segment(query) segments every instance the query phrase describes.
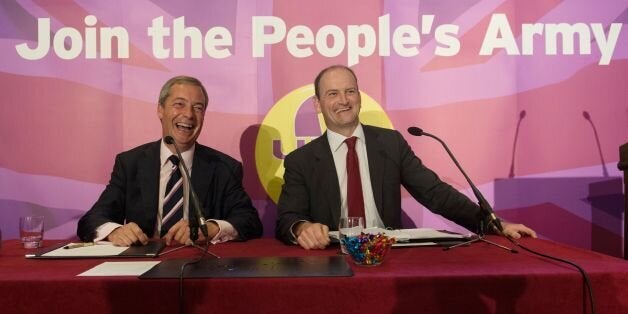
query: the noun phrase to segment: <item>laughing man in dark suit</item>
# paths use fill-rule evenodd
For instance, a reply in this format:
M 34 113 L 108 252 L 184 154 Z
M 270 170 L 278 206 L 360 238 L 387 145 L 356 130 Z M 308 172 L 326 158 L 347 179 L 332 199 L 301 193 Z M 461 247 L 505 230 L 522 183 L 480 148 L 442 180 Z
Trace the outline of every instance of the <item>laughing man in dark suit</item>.
M 209 235 L 213 243 L 233 240 L 244 240 L 260 237 L 262 233 L 262 225 L 257 213 L 242 185 L 242 166 L 240 162 L 217 150 L 195 143 L 202 129 L 208 98 L 206 90 L 198 79 L 179 75 L 171 79 L 164 84 L 160 93 L 157 113 L 162 125 L 162 137 L 172 136 L 182 152 L 182 156 L 191 174 L 191 183 L 199 198 L 204 217 L 208 218 L 207 224 Z M 84 241 L 107 240 L 119 246 L 127 246 L 137 243 L 146 244 L 150 238 L 163 238 L 168 245 L 177 242 L 183 244 L 191 244 L 188 222 L 188 204 L 189 194 L 186 184 L 179 184 L 183 190 L 183 205 L 176 205 L 182 219 L 174 219 L 169 225 L 164 222 L 168 218 L 162 217 L 166 185 L 175 168 L 169 157 L 176 154 L 173 145 L 167 145 L 162 138 L 156 142 L 148 143 L 117 155 L 109 184 L 95 204 L 78 222 L 77 235 Z M 204 236 L 199 232 L 202 241 Z
M 396 131 L 361 124 L 358 117 L 361 107 L 361 98 L 355 74 L 349 67 L 337 65 L 326 68 L 320 72 L 315 81 L 315 92 L 314 103 L 318 113 L 322 113 L 327 129 L 324 134 L 286 156 L 284 163 L 285 169 L 284 182 L 278 204 L 278 214 L 276 237 L 286 243 L 297 243 L 305 249 L 324 249 L 329 243 L 328 230 L 337 230 L 339 218 L 348 216 L 346 157 L 349 145 L 343 145 L 346 138 L 357 137 L 355 148 L 358 159 L 366 227 L 401 228 L 401 199 L 400 186 L 404 186 L 415 199 L 432 211 L 473 231 L 477 230 L 481 209 L 464 195 L 440 180 L 435 173 L 423 165 L 400 134 Z M 535 231 L 523 225 L 503 222 L 504 235 L 516 238 L 526 235 L 536 237 Z

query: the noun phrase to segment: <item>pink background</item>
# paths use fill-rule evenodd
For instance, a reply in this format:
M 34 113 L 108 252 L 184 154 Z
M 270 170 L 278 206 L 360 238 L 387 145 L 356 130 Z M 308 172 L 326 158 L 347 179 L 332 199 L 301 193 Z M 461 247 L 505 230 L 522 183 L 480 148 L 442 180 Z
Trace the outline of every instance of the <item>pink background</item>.
M 598 65 L 600 54 L 593 38 L 591 55 L 569 55 L 545 56 L 543 36 L 535 40 L 534 56 L 513 56 L 497 50 L 491 57 L 477 55 L 492 13 L 506 13 L 519 43 L 522 23 L 601 23 L 607 32 L 610 24 L 628 22 L 628 0 L 593 1 L 559 0 L 509 1 L 490 0 L 356 1 L 339 0 L 305 1 L 54 1 L 34 0 L 26 1 L 3 1 L 0 7 L 0 78 L 3 102 L 0 108 L 0 227 L 5 239 L 17 237 L 18 216 L 37 213 L 46 216 L 46 238 L 73 238 L 77 219 L 92 205 L 108 181 L 116 153 L 159 138 L 161 130 L 155 109 L 160 87 L 170 77 L 183 74 L 199 77 L 206 86 L 210 97 L 205 126 L 198 141 L 222 151 L 245 163 L 245 185 L 265 223 L 265 236 L 273 236 L 276 208 L 259 182 L 254 161 L 257 131 L 269 109 L 282 97 L 313 80 L 320 69 L 331 64 L 347 64 L 346 50 L 339 57 L 327 58 L 317 53 L 307 58 L 294 58 L 282 42 L 267 48 L 264 58 L 252 58 L 252 16 L 276 16 L 284 20 L 288 28 L 304 24 L 315 32 L 324 25 L 334 24 L 346 31 L 348 25 L 368 24 L 377 29 L 378 17 L 389 14 L 392 29 L 404 23 L 420 28 L 421 15 L 435 14 L 435 24 L 458 24 L 461 52 L 448 58 L 433 55 L 436 44 L 432 33 L 422 37 L 419 56 L 400 57 L 391 50 L 391 55 L 363 57 L 353 68 L 358 75 L 361 90 L 375 99 L 384 109 L 396 129 L 402 132 L 416 153 L 446 181 L 473 197 L 461 176 L 438 144 L 427 138 L 414 138 L 404 131 L 410 126 L 419 126 L 446 141 L 469 174 L 501 217 L 525 223 L 539 231 L 540 236 L 617 256 L 622 254 L 623 203 L 621 174 L 617 169 L 618 147 L 628 140 L 628 55 L 627 30 L 622 29 L 610 65 Z M 37 18 L 50 17 L 53 35 L 60 27 L 84 28 L 84 16 L 91 14 L 98 18 L 98 27 L 123 26 L 130 36 L 130 59 L 61 59 L 52 54 L 35 61 L 22 60 L 14 46 L 25 42 L 34 47 L 37 36 Z M 200 58 L 176 58 L 155 59 L 147 31 L 153 18 L 161 16 L 168 27 L 176 17 L 185 16 L 186 25 L 205 31 L 214 26 L 225 26 L 233 36 L 232 56 L 225 59 Z M 404 192 L 405 226 L 441 228 L 467 232 L 424 209 Z M 514 159 L 514 177 L 508 177 Z

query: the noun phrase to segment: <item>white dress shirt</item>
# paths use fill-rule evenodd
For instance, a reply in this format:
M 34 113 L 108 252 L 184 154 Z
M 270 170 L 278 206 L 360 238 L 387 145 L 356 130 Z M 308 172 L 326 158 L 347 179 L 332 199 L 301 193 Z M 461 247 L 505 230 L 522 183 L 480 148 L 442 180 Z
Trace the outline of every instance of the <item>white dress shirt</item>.
M 362 125 L 358 124 L 352 135 L 358 138 L 355 148 L 359 161 L 359 168 L 363 195 L 365 214 L 365 228 L 376 227 L 385 227 L 378 213 L 374 199 L 370 176 L 365 136 Z M 327 137 L 333 157 L 340 188 L 341 200 L 341 208 L 340 217 L 347 217 L 348 213 L 347 196 L 347 181 L 348 179 L 346 165 L 346 157 L 348 148 L 344 141 L 348 138 L 328 129 L 327 132 Z

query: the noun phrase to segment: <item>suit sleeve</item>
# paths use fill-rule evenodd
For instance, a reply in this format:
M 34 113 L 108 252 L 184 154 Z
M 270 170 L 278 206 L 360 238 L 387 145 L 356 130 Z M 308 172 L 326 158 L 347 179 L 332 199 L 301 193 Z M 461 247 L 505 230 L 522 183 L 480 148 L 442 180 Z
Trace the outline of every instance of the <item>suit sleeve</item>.
M 108 222 L 112 222 L 124 224 L 124 216 L 126 183 L 124 167 L 119 154 L 116 159 L 109 183 L 92 208 L 83 215 L 78 222 L 77 231 L 77 235 L 82 241 L 89 242 L 93 240 L 96 234 L 96 229 L 101 225 Z
M 397 132 L 397 138 L 400 156 L 401 176 L 401 180 L 402 184 L 415 199 L 431 211 L 466 228 L 471 231 L 476 232 L 479 219 L 480 210 L 478 206 L 469 200 L 469 198 L 441 180 L 438 175 L 424 165 L 421 160 L 417 157 L 403 137 Z
M 221 175 L 222 180 L 224 184 L 221 190 L 214 190 L 218 195 L 222 195 L 222 205 L 220 206 L 225 212 L 221 214 L 210 215 L 210 217 L 224 220 L 230 223 L 238 232 L 239 240 L 245 241 L 249 239 L 262 237 L 263 227 L 258 214 L 242 184 L 243 172 L 241 164 L 237 162 L 230 166 L 229 173 Z M 208 209 L 211 214 L 212 209 Z
M 276 227 L 276 238 L 287 244 L 293 244 L 294 238 L 290 229 L 296 222 L 306 220 L 311 221 L 309 205 L 309 194 L 305 183 L 304 172 L 302 167 L 293 154 L 289 154 L 284 160 L 285 173 L 284 174 L 284 182 L 278 204 L 278 215 Z

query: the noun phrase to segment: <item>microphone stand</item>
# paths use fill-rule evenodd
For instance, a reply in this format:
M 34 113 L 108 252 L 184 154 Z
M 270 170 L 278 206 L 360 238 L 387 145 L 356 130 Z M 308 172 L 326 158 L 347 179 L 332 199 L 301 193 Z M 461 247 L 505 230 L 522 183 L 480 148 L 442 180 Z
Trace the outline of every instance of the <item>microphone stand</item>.
M 436 136 L 426 132 L 417 127 L 411 127 L 407 129 L 411 135 L 420 136 L 428 136 L 438 141 L 444 148 L 452 160 L 469 184 L 478 202 L 479 207 L 481 208 L 477 237 L 465 242 L 444 248 L 444 250 L 448 250 L 480 241 L 487 243 L 514 253 L 518 253 L 517 250 L 498 244 L 489 240 L 485 239 L 485 230 L 484 221 L 488 219 L 488 225 L 492 227 L 498 234 L 503 234 L 503 228 L 499 219 L 494 213 L 493 209 L 470 179 L 446 144 L 441 139 Z
M 215 256 L 217 255 L 207 251 L 209 243 L 208 230 L 205 219 L 202 215 L 200 201 L 192 186 L 190 175 L 179 148 L 172 136 L 166 136 L 164 139 L 165 143 L 173 146 L 179 159 L 184 171 L 184 176 L 187 182 L 189 194 L 189 212 L 188 210 L 189 219 L 190 239 L 192 242 L 192 246 L 204 252 L 203 256 L 208 253 Z M 199 235 L 198 233 L 199 227 L 206 239 L 206 245 L 205 248 L 195 244 Z
M 445 251 L 459 247 L 464 246 L 468 246 L 473 243 L 478 242 L 484 242 L 503 249 L 509 251 L 513 253 L 518 253 L 517 249 L 512 248 L 496 243 L 485 238 L 484 229 L 484 219 L 481 219 L 478 227 L 478 231 L 475 237 L 470 240 L 457 244 L 443 248 Z
M 187 165 L 185 163 L 177 144 L 174 140 L 172 136 L 166 136 L 164 140 L 166 144 L 171 144 L 175 149 L 177 155 L 183 168 L 187 183 L 190 196 L 189 224 L 190 230 L 190 238 L 194 243 L 198 238 L 198 229 L 200 228 L 203 234 L 207 239 L 208 235 L 208 231 L 205 219 L 202 214 L 201 209 L 200 202 L 192 186 L 191 181 L 191 177 L 187 169 Z
M 473 184 L 456 161 L 457 165 L 469 182 L 475 195 L 478 200 L 478 204 L 481 209 L 481 216 L 479 220 L 477 235 L 476 237 L 468 241 L 447 247 L 442 250 L 449 250 L 457 247 L 469 245 L 478 241 L 487 243 L 492 245 L 514 253 L 519 253 L 516 249 L 501 245 L 485 238 L 485 221 L 488 217 L 488 223 L 486 224 L 499 234 L 503 234 L 503 227 L 500 221 L 496 216 L 492 208 L 479 191 Z M 453 159 L 453 154 L 451 154 L 452 157 Z
M 184 170 L 190 196 L 189 199 L 189 205 L 190 209 L 188 212 L 189 217 L 190 239 L 192 242 L 192 246 L 202 251 L 201 256 L 194 260 L 185 262 L 180 268 L 179 277 L 179 313 L 185 313 L 184 282 L 186 267 L 198 264 L 208 253 L 219 258 L 218 256 L 208 251 L 210 240 L 208 234 L 208 230 L 205 219 L 202 214 L 200 202 L 193 188 L 191 181 L 191 177 L 188 170 L 177 144 L 172 136 L 165 136 L 164 140 L 166 144 L 171 144 L 175 149 L 177 155 Z M 195 243 L 199 235 L 198 233 L 199 227 L 205 238 L 205 248 L 203 248 L 195 244 Z

